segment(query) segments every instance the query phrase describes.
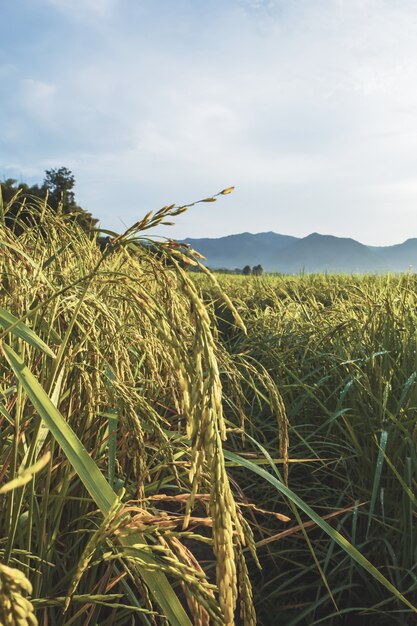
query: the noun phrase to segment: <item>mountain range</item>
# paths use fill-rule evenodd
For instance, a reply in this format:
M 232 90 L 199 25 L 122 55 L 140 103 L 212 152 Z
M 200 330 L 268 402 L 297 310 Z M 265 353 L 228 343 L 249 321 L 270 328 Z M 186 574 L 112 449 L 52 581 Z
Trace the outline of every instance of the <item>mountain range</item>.
M 231 270 L 260 264 L 266 272 L 294 273 L 305 272 L 309 273 L 324 272 L 362 273 L 373 272 L 394 272 L 417 271 L 417 238 L 411 238 L 400 244 L 382 247 L 368 246 L 351 239 L 313 233 L 303 238 L 296 237 L 269 232 L 254 234 L 247 232 L 218 238 L 188 238 L 182 241 L 203 255 L 207 259 L 203 262 L 212 269 L 226 269 Z

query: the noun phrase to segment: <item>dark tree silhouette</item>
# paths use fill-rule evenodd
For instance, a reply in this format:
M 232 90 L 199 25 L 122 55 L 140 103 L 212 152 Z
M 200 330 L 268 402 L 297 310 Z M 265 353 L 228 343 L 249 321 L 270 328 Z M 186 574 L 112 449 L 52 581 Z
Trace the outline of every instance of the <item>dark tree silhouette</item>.
M 75 195 L 73 191 L 75 183 L 75 178 L 71 171 L 65 167 L 55 169 L 45 170 L 44 187 L 50 191 L 50 197 L 55 199 L 58 202 L 62 202 L 64 207 L 69 207 L 75 204 Z
M 61 210 L 64 215 L 68 215 L 86 231 L 92 231 L 98 220 L 76 203 L 74 194 L 75 178 L 71 171 L 65 167 L 45 171 L 45 178 L 41 186 L 36 184 L 31 186 L 25 183 L 19 183 L 14 179 L 10 178 L 4 181 L 0 181 L 4 205 L 8 207 L 5 219 L 6 225 L 18 234 L 28 227 L 35 227 L 38 222 L 37 213 L 33 206 L 33 198 L 44 200 L 48 195 L 48 204 L 55 211 Z

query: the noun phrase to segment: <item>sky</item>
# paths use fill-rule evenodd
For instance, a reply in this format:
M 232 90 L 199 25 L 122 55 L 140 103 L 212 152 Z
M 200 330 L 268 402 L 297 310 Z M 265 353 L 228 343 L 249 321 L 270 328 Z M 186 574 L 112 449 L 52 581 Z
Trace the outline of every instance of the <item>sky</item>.
M 0 180 L 11 177 L 28 183 L 42 182 L 45 169 L 66 166 L 76 177 L 76 201 L 100 220 L 102 227 L 121 232 L 150 210 L 175 202 L 180 205 L 204 198 L 234 184 L 235 191 L 213 203 L 198 204 L 177 218 L 175 227 L 160 229 L 157 234 L 172 237 L 217 237 L 233 233 L 273 231 L 302 237 L 314 232 L 354 238 L 369 245 L 389 245 L 417 235 L 417 2 L 413 0 L 2 0 L 2 40 L 0 46 Z

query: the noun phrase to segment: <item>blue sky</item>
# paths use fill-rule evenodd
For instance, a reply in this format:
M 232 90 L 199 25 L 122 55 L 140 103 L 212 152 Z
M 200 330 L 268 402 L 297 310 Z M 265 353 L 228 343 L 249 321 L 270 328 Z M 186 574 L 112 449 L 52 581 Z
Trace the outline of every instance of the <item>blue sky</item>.
M 199 205 L 178 218 L 175 228 L 158 232 L 175 237 L 219 236 L 242 231 L 258 232 L 270 230 L 302 237 L 314 231 L 355 238 L 368 244 L 391 244 L 417 235 L 417 2 L 406 0 L 3 0 L 0 57 L 0 178 L 12 177 L 31 182 L 41 182 L 45 168 L 67 166 L 76 176 L 76 196 L 80 204 L 101 219 L 102 225 L 120 231 L 151 209 L 175 202 L 182 205 L 235 184 L 237 191 L 215 203 Z

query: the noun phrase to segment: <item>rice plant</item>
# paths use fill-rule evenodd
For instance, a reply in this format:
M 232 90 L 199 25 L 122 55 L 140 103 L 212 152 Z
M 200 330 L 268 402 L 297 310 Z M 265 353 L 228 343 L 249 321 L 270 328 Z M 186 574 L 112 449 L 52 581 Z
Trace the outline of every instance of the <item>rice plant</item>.
M 22 573 L 37 618 L 30 614 L 31 623 L 76 624 L 109 623 L 233 624 L 240 595 L 240 611 L 246 624 L 256 623 L 243 547 L 252 541 L 250 531 L 228 479 L 223 451 L 228 428 L 223 416 L 223 399 L 220 364 L 228 360 L 216 337 L 215 327 L 194 285 L 180 263 L 186 260 L 181 252 L 161 243 L 156 254 L 143 237 L 144 231 L 181 213 L 186 207 L 167 207 L 146 216 L 122 235 L 114 234 L 103 252 L 97 244 L 95 234 L 85 234 L 71 216 L 55 213 L 36 199 L 21 202 L 25 217 L 24 227 L 14 229 L 4 225 L 8 206 L 4 207 L 0 237 L 2 269 L 0 323 L 3 328 L 0 373 L 1 478 L 15 486 L 1 495 L 0 559 L 3 569 L 3 589 L 9 589 L 6 579 L 13 569 Z M 20 623 L 7 598 L 3 604 L 4 623 Z M 27 475 L 27 471 L 47 454 L 48 462 L 40 472 Z

